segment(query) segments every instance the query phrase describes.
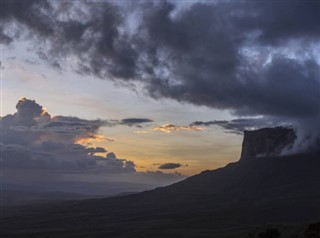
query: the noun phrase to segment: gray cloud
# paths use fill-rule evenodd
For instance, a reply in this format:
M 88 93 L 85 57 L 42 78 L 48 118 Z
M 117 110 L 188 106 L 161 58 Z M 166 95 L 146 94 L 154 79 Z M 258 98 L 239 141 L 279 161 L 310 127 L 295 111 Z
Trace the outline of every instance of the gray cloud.
M 4 28 L 0 27 L 0 44 L 9 45 L 13 40 L 12 38 L 7 35 L 3 32 L 3 29 Z
M 104 126 L 107 126 L 107 121 L 98 119 L 96 120 L 86 120 L 75 117 L 55 116 L 57 117 L 52 117 L 51 120 L 44 125 L 41 125 L 32 129 L 37 130 L 41 130 L 53 132 L 73 136 L 74 140 L 75 139 L 79 138 L 80 139 L 84 136 L 90 138 L 95 138 L 95 135 L 100 128 Z
M 101 147 L 94 147 L 96 148 L 92 147 L 88 147 L 90 148 L 86 148 L 86 150 L 90 155 L 94 155 L 96 153 L 106 153 L 107 151 L 105 148 Z
M 268 120 L 268 119 L 264 117 L 259 117 L 261 118 L 242 118 L 230 120 L 224 120 L 202 121 L 196 121 L 190 124 L 190 126 L 206 127 L 213 126 L 218 126 L 223 128 L 228 132 L 234 133 L 237 134 L 241 134 L 246 130 L 254 130 L 262 128 L 268 126 L 266 127 L 287 126 L 291 126 L 290 124 L 286 124 L 282 122 L 272 119 Z
M 21 98 L 16 106 L 17 112 L 12 115 L 7 115 L 1 119 L 1 132 L 3 140 L 1 146 L 2 157 L 1 160 L 4 168 L 44 169 L 65 170 L 98 170 L 102 172 L 113 173 L 130 173 L 135 172 L 135 164 L 131 161 L 117 158 L 116 154 L 109 152 L 106 157 L 94 155 L 97 153 L 107 153 L 106 149 L 99 147 L 88 147 L 78 143 L 93 139 L 106 139 L 98 133 L 99 129 L 107 123 L 101 120 L 86 120 L 75 117 L 69 117 L 59 116 L 53 117 L 40 105 L 33 100 Z
M 227 132 L 238 134 L 243 134 L 243 131 L 248 130 L 254 130 L 259 129 L 265 127 L 272 127 L 281 126 L 288 127 L 293 126 L 289 123 L 283 122 L 274 118 L 258 117 L 256 118 L 241 118 L 230 120 L 223 120 L 201 121 L 197 121 L 193 122 L 188 125 L 184 125 L 180 126 L 172 124 L 167 124 L 163 125 L 153 128 L 154 131 L 159 131 L 167 133 L 170 133 L 178 131 L 201 131 L 206 130 L 206 127 L 217 126 L 223 128 Z
M 166 170 L 170 169 L 174 169 L 178 168 L 182 166 L 180 163 L 166 163 L 159 165 L 158 169 L 162 169 Z
M 86 120 L 75 117 L 51 116 L 43 107 L 33 100 L 22 98 L 17 104 L 17 113 L 6 115 L 0 119 L 0 129 L 2 139 L 0 144 L 1 156 L 0 161 L 4 176 L 3 185 L 7 188 L 26 189 L 34 191 L 58 191 L 94 194 L 112 194 L 131 191 L 139 191 L 169 184 L 181 180 L 186 177 L 177 173 L 163 173 L 158 171 L 136 172 L 136 165 L 133 161 L 119 158 L 114 152 L 108 152 L 104 147 L 92 147 L 92 143 L 86 143 L 92 139 L 99 140 L 106 138 L 98 134 L 101 127 L 109 126 L 108 122 L 100 120 Z M 135 123 L 143 122 L 139 120 Z
M 48 117 L 51 118 L 49 114 L 45 112 L 43 108 L 33 100 L 29 100 L 25 98 L 21 98 L 18 102 L 16 106 L 17 112 L 15 115 L 15 119 L 14 124 L 22 126 L 31 126 L 36 124 L 37 117 L 38 118 L 42 117 L 46 118 Z
M 120 31 L 126 26 L 125 9 L 107 2 L 101 3 L 59 3 L 35 1 L 23 3 L 16 1 L 10 1 L 4 6 L 7 10 L 3 17 L 6 22 L 15 20 L 35 32 L 46 36 L 51 43 L 50 60 L 60 61 L 69 56 L 78 56 L 78 72 L 93 74 L 103 78 L 107 76 L 123 79 L 142 80 L 151 95 L 155 97 L 167 97 L 200 105 L 234 110 L 236 113 L 245 115 L 308 116 L 318 114 L 319 93 L 316 89 L 319 85 L 319 67 L 314 58 L 304 59 L 289 58 L 286 54 L 275 55 L 272 49 L 281 49 L 293 40 L 307 42 L 319 39 L 320 34 L 317 23 L 319 5 L 318 1 L 301 1 L 296 0 L 280 4 L 272 4 L 268 2 L 259 3 L 248 1 L 225 3 L 197 3 L 186 9 L 180 10 L 172 3 L 155 3 L 141 4 L 134 10 L 142 12 L 141 20 L 137 20 L 141 27 L 134 33 Z M 274 47 L 266 54 L 271 57 L 270 63 L 263 62 L 259 67 L 254 67 L 244 49 L 251 50 L 255 47 L 263 47 L 258 50 L 267 50 L 270 45 Z M 63 14 L 62 7 L 78 15 L 61 20 L 58 10 Z M 297 10 L 302 18 L 297 19 L 295 15 Z M 305 47 L 305 51 L 313 51 Z M 305 95 L 305 91 L 311 92 Z M 55 12 L 50 14 L 49 10 Z
M 271 34 L 264 31 L 267 26 L 258 25 L 251 29 L 246 26 L 242 26 L 233 18 L 239 18 L 251 22 L 250 13 L 245 9 L 246 2 L 236 9 L 237 4 L 218 4 L 214 5 L 196 4 L 189 9 L 179 14 L 175 18 L 171 16 L 175 6 L 169 4 L 165 4 L 156 9 L 154 13 L 148 16 L 146 22 L 146 33 L 149 38 L 149 47 L 154 47 L 156 52 L 148 55 L 161 61 L 161 54 L 165 55 L 165 65 L 159 62 L 163 70 L 159 74 L 153 73 L 152 83 L 146 86 L 154 97 L 168 97 L 181 101 L 185 101 L 200 105 L 232 110 L 238 115 L 262 115 L 292 117 L 307 117 L 317 115 L 319 106 L 320 93 L 318 89 L 320 85 L 319 78 L 319 66 L 313 57 L 307 60 L 290 58 L 284 54 L 274 54 L 271 49 L 267 54 L 271 59 L 268 64 L 266 60 L 256 67 L 251 62 L 249 56 L 241 51 L 247 49 L 255 52 L 254 46 L 264 50 L 262 45 L 269 42 L 261 42 L 259 37 L 248 37 L 256 31 L 260 31 L 264 34 Z M 264 18 L 265 10 L 263 11 L 255 4 L 258 13 L 262 11 L 261 22 Z M 268 8 L 272 17 L 272 6 L 278 5 L 273 3 Z M 277 19 L 276 23 L 281 25 L 281 19 Z M 155 64 L 149 67 L 157 69 L 157 65 Z M 288 4 L 284 4 L 289 8 L 294 6 Z
M 19 23 L 25 26 L 42 35 L 48 36 L 53 34 L 52 23 L 49 19 L 44 17 L 42 10 L 46 9 L 48 12 L 51 8 L 51 5 L 45 0 L 44 1 L 40 0 L 32 0 L 24 1 L 13 0 L 9 1 L 1 1 L 2 12 L 0 17 L 3 23 L 3 24 L 10 23 Z
M 58 143 L 50 141 L 45 141 L 38 145 L 34 144 L 31 146 L 12 144 L 1 145 L 2 157 L 1 159 L 3 168 L 43 169 L 69 172 L 81 170 L 84 173 L 89 173 L 95 171 L 106 173 L 131 173 L 135 172 L 135 164 L 131 161 L 120 159 L 115 156 L 111 158 L 111 157 L 96 156 L 95 153 L 103 153 L 107 151 L 99 147 L 95 148 L 86 148 L 85 146 L 78 144 L 70 144 Z
M 62 65 L 70 58 L 74 59 L 76 71 L 81 74 L 91 74 L 101 78 L 110 78 L 128 85 L 138 81 L 143 83 L 145 91 L 154 98 L 169 98 L 179 101 L 221 109 L 227 109 L 239 116 L 263 116 L 273 120 L 284 120 L 306 130 L 305 121 L 311 122 L 315 127 L 320 114 L 320 68 L 315 49 L 318 45 L 320 34 L 318 23 L 320 5 L 319 1 L 308 0 L 304 1 L 295 0 L 278 3 L 270 2 L 243 1 L 196 3 L 182 9 L 169 2 L 146 2 L 137 4 L 128 11 L 125 7 L 107 2 L 92 3 L 83 2 L 30 1 L 21 3 L 17 1 L 7 1 L 4 7 L 7 11 L 2 15 L 3 23 L 3 34 L 12 40 L 17 38 L 10 26 L 14 23 L 27 30 L 32 40 L 45 38 L 48 46 L 39 48 L 42 58 L 48 60 L 53 65 Z M 135 17 L 134 24 L 130 24 L 127 15 Z M 320 128 L 316 127 L 316 131 L 320 134 Z
M 153 121 L 153 120 L 146 118 L 127 118 L 123 119 L 118 123 L 122 125 L 134 126 L 141 127 L 140 123 L 141 124 L 154 122 Z
M 285 44 L 288 40 L 295 39 L 318 40 L 320 35 L 320 31 L 317 23 L 319 16 L 320 5 L 318 1 L 308 0 L 304 1 L 298 0 L 294 0 L 284 4 L 274 4 L 274 2 L 268 1 L 261 2 L 253 1 L 247 2 L 245 5 L 246 14 L 252 12 L 246 16 L 235 16 L 235 21 L 239 19 L 238 24 L 244 28 L 255 28 L 258 30 L 262 30 L 259 35 L 258 38 L 261 43 L 270 45 L 277 44 Z M 299 15 L 299 19 L 297 19 L 297 15 Z M 251 13 L 255 12 L 255 14 Z
M 144 126 L 148 126 L 149 124 L 150 123 L 154 121 L 148 118 L 126 118 L 124 119 L 118 120 L 116 119 L 106 120 L 106 126 L 112 127 L 117 126 L 121 126 L 136 127 L 141 128 Z
M 116 157 L 116 155 L 112 152 L 109 153 L 105 156 L 110 159 L 115 159 Z

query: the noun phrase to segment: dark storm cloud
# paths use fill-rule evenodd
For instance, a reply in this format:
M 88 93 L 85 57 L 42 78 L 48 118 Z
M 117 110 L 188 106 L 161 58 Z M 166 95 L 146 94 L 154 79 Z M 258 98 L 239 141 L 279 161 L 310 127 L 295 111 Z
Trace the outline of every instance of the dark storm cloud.
M 157 168 L 160 169 L 174 169 L 178 168 L 182 166 L 180 163 L 164 163 L 166 164 L 162 164 Z
M 45 0 L 31 0 L 25 1 L 15 0 L 11 0 L 7 1 L 3 0 L 1 2 L 1 13 L 0 17 L 2 24 L 11 23 L 19 23 L 25 26 L 42 35 L 47 36 L 53 34 L 52 23 L 48 17 L 44 17 L 43 10 L 50 11 L 51 5 Z
M 66 172 L 81 171 L 84 173 L 89 173 L 92 171 L 107 173 L 132 173 L 136 171 L 134 162 L 123 159 L 116 158 L 109 158 L 101 156 L 97 156 L 88 151 L 86 147 L 78 144 L 65 144 L 46 141 L 39 145 L 36 145 L 29 147 L 19 145 L 9 144 L 1 147 L 2 153 L 2 164 L 3 168 L 39 169 L 57 170 Z
M 319 40 L 320 30 L 318 23 L 319 19 L 320 3 L 316 0 L 294 0 L 287 2 L 261 1 L 250 1 L 245 4 L 246 12 L 242 11 L 242 14 L 249 13 L 246 17 L 236 16 L 234 20 L 239 20 L 238 23 L 242 28 L 255 28 L 259 30 L 262 30 L 259 36 L 259 40 L 264 44 L 277 44 L 284 43 L 288 40 L 293 39 L 302 38 L 310 40 Z
M 157 98 L 169 98 L 179 101 L 221 109 L 227 109 L 239 116 L 264 116 L 273 120 L 284 120 L 303 127 L 306 120 L 316 125 L 320 116 L 320 67 L 316 52 L 320 37 L 319 20 L 320 2 L 316 0 L 294 1 L 242 1 L 197 3 L 181 8 L 170 2 L 141 2 L 130 8 L 108 2 L 83 2 L 33 1 L 23 2 L 20 6 L 18 1 L 7 2 L 5 6 L 6 12 L 3 16 L 3 33 L 10 38 L 16 38 L 9 28 L 14 23 L 28 30 L 32 39 L 46 39 L 46 45 L 36 49 L 53 65 L 63 65 L 70 58 L 77 73 L 94 75 L 100 78 L 108 78 L 128 86 L 135 82 L 142 82 L 145 91 L 151 96 Z M 316 129 L 319 135 L 320 129 Z
M 100 128 L 107 125 L 105 121 L 99 120 L 86 120 L 75 117 L 68 117 L 60 116 L 52 117 L 43 107 L 33 100 L 21 98 L 16 106 L 17 112 L 12 115 L 7 115 L 1 119 L 1 135 L 2 133 L 1 150 L 2 155 L 1 161 L 4 168 L 41 169 L 45 169 L 64 170 L 68 171 L 73 170 L 94 170 L 111 173 L 128 173 L 135 172 L 135 164 L 131 161 L 117 158 L 115 154 L 110 152 L 105 156 L 97 156 L 96 153 L 107 153 L 106 149 L 99 147 L 88 147 L 78 143 L 94 139 L 104 139 L 106 138 L 98 134 Z
M 13 40 L 12 38 L 7 35 L 3 32 L 3 29 L 4 28 L 0 27 L 0 44 L 9 45 Z
M 250 58 L 241 51 L 248 48 L 249 53 L 256 50 L 252 48 L 271 43 L 277 38 L 282 39 L 286 38 L 282 34 L 270 36 L 272 27 L 280 27 L 282 23 L 281 14 L 271 21 L 273 14 L 272 10 L 279 4 L 267 4 L 269 10 L 261 9 L 265 4 L 251 4 L 252 1 L 240 4 L 234 3 L 228 4 L 222 3 L 210 5 L 204 4 L 195 4 L 191 8 L 172 17 L 174 6 L 170 4 L 164 4 L 145 17 L 145 30 L 149 43 L 146 47 L 155 49 L 148 55 L 150 59 L 157 59 L 157 62 L 149 67 L 157 70 L 157 64 L 166 69 L 168 74 L 152 72 L 152 81 L 146 86 L 154 97 L 167 97 L 200 105 L 233 110 L 236 114 L 247 115 L 269 115 L 295 117 L 313 116 L 319 113 L 319 105 L 320 97 L 319 66 L 314 58 L 307 59 L 299 59 L 289 58 L 284 54 L 268 54 L 271 58 L 270 62 L 264 61 L 258 68 L 251 65 Z M 305 40 L 309 37 L 303 29 L 304 34 L 298 34 L 300 29 L 292 29 L 298 37 L 291 40 Z M 295 9 L 297 4 L 282 3 L 288 10 Z M 315 33 L 318 26 L 314 24 L 307 28 L 314 28 L 313 37 L 320 37 Z M 272 42 L 260 41 L 261 36 L 265 39 L 272 38 Z M 247 3 L 251 7 L 252 13 L 246 9 Z M 266 12 L 272 16 L 265 19 Z M 252 36 L 257 31 L 258 37 Z M 312 2 L 307 2 L 303 4 L 312 4 Z M 158 62 L 163 57 L 163 62 Z M 294 19 L 290 18 L 292 24 Z M 249 26 L 250 21 L 253 25 Z

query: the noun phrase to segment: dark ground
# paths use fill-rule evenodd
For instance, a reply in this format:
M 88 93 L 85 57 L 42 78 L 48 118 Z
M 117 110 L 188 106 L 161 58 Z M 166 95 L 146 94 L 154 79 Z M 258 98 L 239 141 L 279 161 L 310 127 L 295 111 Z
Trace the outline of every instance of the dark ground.
M 316 156 L 299 156 L 259 159 L 252 161 L 241 161 L 213 171 L 206 171 L 175 184 L 169 186 L 131 195 L 112 198 L 62 202 L 30 206 L 4 208 L 2 212 L 1 225 L 1 237 L 263 237 L 277 238 L 276 233 L 265 232 L 272 227 L 280 231 L 282 237 L 298 237 L 315 238 L 320 236 L 306 235 L 308 224 L 320 221 L 320 159 Z

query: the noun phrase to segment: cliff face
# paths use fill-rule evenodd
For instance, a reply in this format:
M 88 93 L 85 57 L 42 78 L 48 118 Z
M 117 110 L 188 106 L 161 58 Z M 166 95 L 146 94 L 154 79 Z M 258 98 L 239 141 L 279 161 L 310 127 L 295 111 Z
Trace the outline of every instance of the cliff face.
M 265 128 L 253 131 L 244 131 L 244 137 L 242 147 L 241 160 L 248 160 L 257 158 L 262 157 L 272 157 L 279 156 L 284 148 L 288 147 L 293 144 L 296 137 L 294 130 L 292 128 L 278 127 L 273 128 Z

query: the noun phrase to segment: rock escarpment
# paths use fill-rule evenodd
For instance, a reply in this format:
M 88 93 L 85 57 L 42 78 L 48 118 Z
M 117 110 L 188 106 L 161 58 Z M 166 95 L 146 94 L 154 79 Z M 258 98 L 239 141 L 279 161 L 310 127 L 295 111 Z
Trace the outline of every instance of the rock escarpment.
M 257 130 L 251 131 L 244 131 L 244 137 L 242 147 L 241 160 L 248 160 L 255 159 L 261 157 L 275 157 L 280 156 L 282 152 L 286 149 L 290 148 L 293 144 L 296 138 L 295 132 L 292 128 L 280 127 L 276 127 L 274 128 L 265 128 Z

